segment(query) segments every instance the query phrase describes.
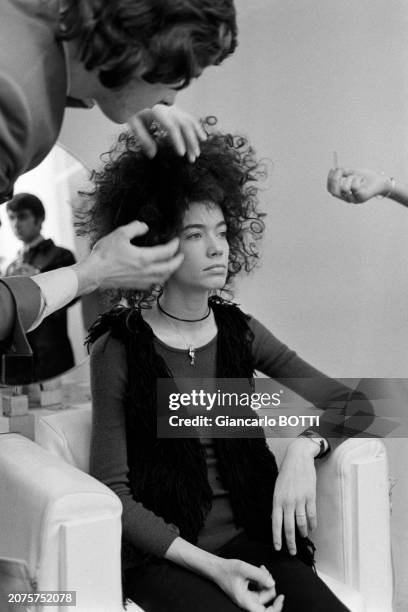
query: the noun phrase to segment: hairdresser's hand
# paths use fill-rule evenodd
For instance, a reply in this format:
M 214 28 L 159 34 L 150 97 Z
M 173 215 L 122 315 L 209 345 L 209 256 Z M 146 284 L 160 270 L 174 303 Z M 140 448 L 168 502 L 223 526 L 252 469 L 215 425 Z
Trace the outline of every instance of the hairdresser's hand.
M 170 142 L 177 153 L 181 156 L 187 155 L 190 162 L 194 162 L 200 153 L 200 143 L 206 140 L 206 135 L 199 121 L 194 117 L 175 106 L 168 106 L 161 104 L 157 104 L 151 109 L 145 109 L 136 114 L 128 123 L 130 127 L 139 141 L 142 148 L 146 155 L 151 158 L 157 153 L 158 147 L 157 143 L 160 139 L 164 139 Z M 151 128 L 152 124 L 156 126 L 155 135 Z
M 144 223 L 135 221 L 118 228 L 98 241 L 90 254 L 84 261 L 71 267 L 77 272 L 79 283 L 78 295 L 90 292 L 98 288 L 117 288 L 147 290 L 154 284 L 163 284 L 175 271 L 180 266 L 184 256 L 177 252 L 179 242 L 176 238 L 164 245 L 149 247 L 141 247 L 133 246 L 130 242 L 133 238 L 145 234 L 149 227 Z
M 290 554 L 296 554 L 295 531 L 295 522 L 302 536 L 306 537 L 308 533 L 316 527 L 316 473 L 314 463 L 314 458 L 319 451 L 318 446 L 306 437 L 298 437 L 289 444 L 276 481 L 273 500 L 272 522 L 273 542 L 276 550 L 280 550 L 282 545 L 282 526 L 285 533 L 286 541 Z
M 330 169 L 327 182 L 327 190 L 334 196 L 347 202 L 359 204 L 379 195 L 386 196 L 392 189 L 392 184 L 389 177 L 374 171 L 366 169 L 358 170 L 352 170 L 340 168 Z
M 264 566 L 260 568 L 240 560 L 232 559 L 222 559 L 215 580 L 218 585 L 231 599 L 236 604 L 244 610 L 251 612 L 280 612 L 283 608 L 283 595 L 276 596 L 275 583 L 271 575 Z

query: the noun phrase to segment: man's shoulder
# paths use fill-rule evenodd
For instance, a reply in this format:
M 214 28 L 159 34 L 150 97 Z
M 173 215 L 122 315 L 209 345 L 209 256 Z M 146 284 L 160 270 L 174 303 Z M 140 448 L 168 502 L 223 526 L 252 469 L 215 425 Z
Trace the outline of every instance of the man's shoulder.
M 37 165 L 51 149 L 58 135 L 64 112 L 66 89 L 65 65 L 61 44 L 56 41 L 57 0 L 37 0 L 27 1 L 7 0 L 0 3 L 0 202 L 10 198 L 12 193 L 13 185 L 19 175 Z

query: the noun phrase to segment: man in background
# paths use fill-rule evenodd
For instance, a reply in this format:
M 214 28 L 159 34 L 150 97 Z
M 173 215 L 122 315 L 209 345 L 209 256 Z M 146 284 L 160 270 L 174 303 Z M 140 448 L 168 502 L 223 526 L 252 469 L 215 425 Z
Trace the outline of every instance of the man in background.
M 22 247 L 18 253 L 16 259 L 10 263 L 6 270 L 6 276 L 30 276 L 75 264 L 75 258 L 71 251 L 55 245 L 52 239 L 45 239 L 41 232 L 43 223 L 45 219 L 45 209 L 40 199 L 34 195 L 27 193 L 20 193 L 7 203 L 7 214 L 15 236 L 22 242 Z M 67 330 L 67 306 L 45 318 L 39 327 L 27 334 L 27 339 L 33 351 L 34 367 L 34 380 L 44 380 L 61 374 L 74 366 L 74 357 Z

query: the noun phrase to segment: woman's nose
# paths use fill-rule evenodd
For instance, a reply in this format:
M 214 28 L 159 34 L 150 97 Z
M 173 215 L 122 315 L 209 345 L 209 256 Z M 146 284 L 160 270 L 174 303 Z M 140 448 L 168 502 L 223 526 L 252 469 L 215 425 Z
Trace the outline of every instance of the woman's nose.
M 214 240 L 209 244 L 208 248 L 208 252 L 209 256 L 213 257 L 222 255 L 223 251 L 223 249 L 221 245 Z

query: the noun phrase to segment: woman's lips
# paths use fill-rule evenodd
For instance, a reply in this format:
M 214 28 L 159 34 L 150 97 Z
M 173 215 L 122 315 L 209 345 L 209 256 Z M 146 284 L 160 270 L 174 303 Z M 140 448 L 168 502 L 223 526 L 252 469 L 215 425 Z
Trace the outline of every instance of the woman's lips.
M 208 271 L 222 273 L 220 272 L 224 273 L 226 270 L 226 266 L 222 264 L 215 264 L 204 269 L 204 271 Z

